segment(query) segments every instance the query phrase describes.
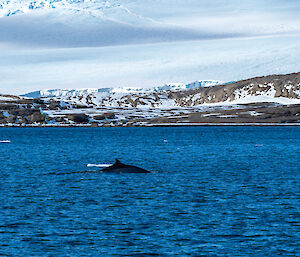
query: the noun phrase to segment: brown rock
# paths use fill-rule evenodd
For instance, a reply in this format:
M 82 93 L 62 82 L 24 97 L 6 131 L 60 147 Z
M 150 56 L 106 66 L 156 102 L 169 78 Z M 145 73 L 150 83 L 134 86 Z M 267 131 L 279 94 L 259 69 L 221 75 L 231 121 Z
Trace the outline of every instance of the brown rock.
M 40 113 L 41 112 L 36 112 L 34 113 L 28 117 L 28 119 L 30 123 L 41 123 L 45 121 L 45 115 Z
M 61 117 L 56 117 L 54 118 L 56 122 L 64 122 L 65 120 L 65 118 L 60 116 Z
M 15 123 L 17 119 L 18 118 L 14 115 L 10 115 L 12 116 L 6 117 L 6 122 L 9 123 Z
M 85 114 L 70 114 L 69 116 L 68 114 L 68 119 L 74 122 L 79 123 L 87 123 L 89 120 L 89 116 L 88 116 Z
M 61 105 L 60 106 L 60 102 L 56 101 L 50 101 L 48 108 L 51 110 L 58 110 L 59 109 Z
M 94 116 L 93 118 L 96 120 L 113 119 L 115 118 L 115 114 L 113 113 L 103 113 L 105 114 Z

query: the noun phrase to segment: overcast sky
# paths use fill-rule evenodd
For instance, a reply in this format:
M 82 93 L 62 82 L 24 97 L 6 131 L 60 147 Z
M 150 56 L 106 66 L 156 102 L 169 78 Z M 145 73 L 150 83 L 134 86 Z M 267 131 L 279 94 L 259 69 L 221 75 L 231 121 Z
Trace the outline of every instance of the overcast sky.
M 288 0 L 242 0 L 126 0 L 85 2 L 81 4 L 70 4 L 68 0 L 63 1 L 53 8 L 47 8 L 28 11 L 29 1 L 15 1 L 8 5 L 0 6 L 0 92 L 18 94 L 41 89 L 135 86 L 144 87 L 156 86 L 172 82 L 190 82 L 203 79 L 213 79 L 227 81 L 237 80 L 251 76 L 300 71 L 298 62 L 300 39 L 300 1 Z M 18 14 L 5 16 L 14 12 Z

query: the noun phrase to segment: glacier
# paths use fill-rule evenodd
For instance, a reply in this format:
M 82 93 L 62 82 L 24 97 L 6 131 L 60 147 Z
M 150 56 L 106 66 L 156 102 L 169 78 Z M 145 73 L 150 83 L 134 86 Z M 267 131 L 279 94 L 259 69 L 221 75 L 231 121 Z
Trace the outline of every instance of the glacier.
M 162 86 L 152 87 L 154 88 L 132 87 L 126 87 L 104 88 L 95 88 L 73 89 L 46 89 L 27 93 L 22 95 L 23 96 L 31 98 L 52 97 L 57 97 L 61 98 L 66 97 L 73 97 L 86 96 L 91 94 L 100 95 L 105 97 L 111 94 L 121 94 L 125 95 L 129 94 L 148 93 L 166 91 L 170 90 L 171 91 L 179 91 L 198 88 L 199 87 L 208 87 L 218 85 L 222 85 L 223 83 L 222 81 L 206 80 L 199 80 L 188 84 L 178 83 L 174 83 L 166 84 Z
M 241 1 L 235 0 L 220 0 L 216 1 L 202 0 L 145 0 L 141 1 L 127 0 L 8 0 L 0 2 L 0 92 L 4 93 L 19 94 L 46 89 L 65 89 L 126 87 L 151 88 L 166 84 L 176 83 L 186 85 L 189 81 L 208 80 L 233 81 L 263 75 L 297 72 L 299 68 L 300 22 L 299 14 L 300 2 L 293 0 L 250 0 Z

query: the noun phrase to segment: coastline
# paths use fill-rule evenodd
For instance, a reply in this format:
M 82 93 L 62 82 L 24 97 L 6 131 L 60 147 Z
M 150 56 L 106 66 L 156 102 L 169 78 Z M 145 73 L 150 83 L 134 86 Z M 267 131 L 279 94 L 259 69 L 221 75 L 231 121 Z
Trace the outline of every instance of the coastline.
M 114 107 L 105 106 L 99 107 L 92 106 L 74 105 L 74 104 L 63 106 L 61 100 L 59 101 L 40 99 L 20 99 L 16 101 L 3 101 L 0 104 L 0 127 L 167 127 L 190 126 L 300 126 L 300 104 L 288 104 L 284 105 L 279 103 L 262 102 L 238 104 L 228 103 L 224 105 L 200 105 L 190 106 L 191 103 L 181 103 L 181 106 L 173 107 L 168 106 L 162 107 L 158 107 L 152 106 L 151 108 L 118 106 Z
M 64 124 L 60 125 L 56 124 L 40 124 L 36 125 L 32 124 L 16 124 L 6 125 L 0 124 L 0 129 L 3 128 L 122 128 L 139 127 L 143 128 L 156 127 L 223 127 L 279 127 L 291 127 L 289 126 L 295 127 L 300 126 L 300 123 L 163 123 L 159 124 L 142 124 L 144 125 L 136 124 L 124 126 L 120 125 L 110 126 L 95 126 L 91 124 L 74 124 L 70 125 Z

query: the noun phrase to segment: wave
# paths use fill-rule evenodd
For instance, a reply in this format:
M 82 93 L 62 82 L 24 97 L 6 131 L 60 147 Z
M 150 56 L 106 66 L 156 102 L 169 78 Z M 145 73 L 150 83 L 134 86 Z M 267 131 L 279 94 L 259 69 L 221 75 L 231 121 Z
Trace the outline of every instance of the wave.
M 98 167 L 103 168 L 111 166 L 113 164 L 87 164 L 87 167 Z
M 11 141 L 9 140 L 4 140 L 0 141 L 0 143 L 11 143 Z

